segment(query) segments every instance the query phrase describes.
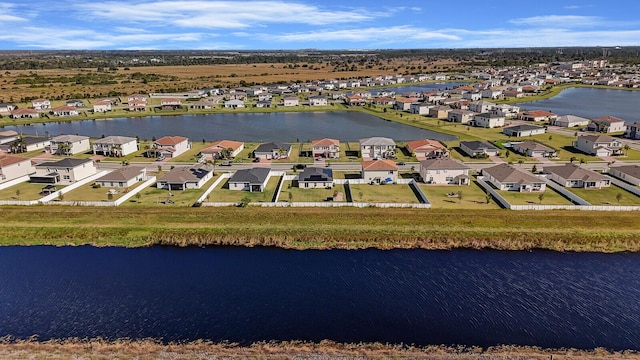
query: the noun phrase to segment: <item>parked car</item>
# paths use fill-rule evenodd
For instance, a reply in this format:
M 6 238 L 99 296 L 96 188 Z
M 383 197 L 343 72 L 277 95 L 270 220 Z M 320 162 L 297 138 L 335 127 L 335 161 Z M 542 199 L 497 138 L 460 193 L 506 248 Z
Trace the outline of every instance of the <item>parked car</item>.
M 255 158 L 251 161 L 255 163 L 256 162 L 260 162 L 260 158 Z
M 407 165 L 404 163 L 406 162 L 396 162 L 396 165 L 401 166 Z
M 221 166 L 230 166 L 232 165 L 232 161 L 228 160 L 223 161 L 220 165 Z
M 165 157 L 164 156 L 160 156 L 156 158 L 156 161 L 164 161 L 165 159 Z

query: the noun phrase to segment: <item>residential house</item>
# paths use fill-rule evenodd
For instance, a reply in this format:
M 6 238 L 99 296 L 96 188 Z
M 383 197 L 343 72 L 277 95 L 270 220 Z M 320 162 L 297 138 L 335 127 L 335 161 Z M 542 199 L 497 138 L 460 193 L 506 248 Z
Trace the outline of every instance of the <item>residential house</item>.
M 34 183 L 69 185 L 73 183 L 84 179 L 97 173 L 96 167 L 91 159 L 82 159 L 66 158 L 58 161 L 49 161 L 41 163 L 35 166 L 35 173 L 30 176 L 30 181 Z
M 412 114 L 424 115 L 428 115 L 429 113 L 429 109 L 433 107 L 433 105 L 431 105 L 421 102 L 416 102 L 418 103 L 414 103 L 410 104 L 409 112 Z
M 35 172 L 35 168 L 29 158 L 25 158 L 17 156 L 4 154 L 0 154 L 0 183 L 6 182 L 26 176 L 31 174 Z
M 89 151 L 91 149 L 90 145 L 89 136 L 67 135 L 60 135 L 50 139 L 50 143 L 48 149 L 50 153 L 60 155 L 72 155 L 81 153 Z
M 410 153 L 415 155 L 419 159 L 429 159 L 447 157 L 449 154 L 449 150 L 440 142 L 436 140 L 426 139 L 419 139 L 421 140 L 406 141 L 406 148 Z
M 498 104 L 500 105 L 495 105 L 491 107 L 489 111 L 490 113 L 498 115 L 503 116 L 506 118 L 513 118 L 517 117 L 520 111 L 520 107 L 514 105 L 502 104 Z
M 502 90 L 489 88 L 482 91 L 481 94 L 482 98 L 499 99 L 502 94 Z
M 180 99 L 176 98 L 163 98 L 165 99 L 161 99 L 160 109 L 164 110 L 181 110 L 182 108 L 182 102 Z
M 145 103 L 147 102 L 147 98 L 145 95 L 139 94 L 131 94 L 133 95 L 129 95 L 127 99 L 128 102 L 137 101 L 141 101 Z
M 152 143 L 151 148 L 147 152 L 147 157 L 155 157 L 174 158 L 191 149 L 191 143 L 188 138 L 180 136 L 165 136 L 159 139 L 158 139 Z
M 448 114 L 452 109 L 448 106 L 438 105 L 430 108 L 429 107 L 428 113 L 429 117 L 437 118 L 438 119 L 446 119 L 448 118 Z
M 157 180 L 156 185 L 158 189 L 176 190 L 199 189 L 213 177 L 213 170 L 203 164 L 195 164 L 197 165 L 178 167 L 174 168 Z
M 625 121 L 619 118 L 612 116 L 604 116 L 598 118 L 592 119 L 591 123 L 586 127 L 587 131 L 601 132 L 605 133 L 622 132 L 626 131 L 626 125 Z
M 424 182 L 428 184 L 439 184 L 462 185 L 470 185 L 469 167 L 457 160 L 446 158 L 441 158 L 439 159 L 428 159 L 420 161 L 420 175 Z
M 51 104 L 49 100 L 47 99 L 34 99 L 36 100 L 32 100 L 32 105 L 33 109 L 38 110 L 42 110 L 49 109 L 51 108 Z
M 65 105 L 71 107 L 84 107 L 85 105 L 83 101 L 78 99 L 70 99 L 65 102 Z
M 271 102 L 273 98 L 273 95 L 269 93 L 262 93 L 258 95 L 258 101 L 267 101 Z
M 366 100 L 361 96 L 357 94 L 353 94 L 355 95 L 346 96 L 345 101 L 346 105 L 357 106 L 364 106 L 366 102 Z
M 10 115 L 12 111 L 13 111 L 17 108 L 16 105 L 15 105 L 11 103 L 0 103 L 0 115 Z
M 460 150 L 467 154 L 469 156 L 474 158 L 481 157 L 493 156 L 497 156 L 500 150 L 495 146 L 485 141 L 460 141 Z
M 312 141 L 312 156 L 315 158 L 329 158 L 334 159 L 340 157 L 340 141 L 335 139 L 325 138 L 321 139 Z
M 283 105 L 286 107 L 300 106 L 299 105 L 299 101 L 298 97 L 294 96 L 288 96 L 283 99 L 284 103 Z
M 96 113 L 100 113 L 107 112 L 112 110 L 112 102 L 109 100 L 100 100 L 102 101 L 97 101 L 93 103 L 93 112 Z
M 555 120 L 550 123 L 554 126 L 564 127 L 568 127 L 585 126 L 589 125 L 590 121 L 589 119 L 584 118 L 577 116 L 568 114 L 570 115 L 564 115 L 560 116 Z
M 525 124 L 511 126 L 503 129 L 502 133 L 510 137 L 523 137 L 544 134 L 546 131 L 545 127 L 533 125 Z
M 392 105 L 396 102 L 395 101 L 394 99 L 390 97 L 386 97 L 382 96 L 383 97 L 377 97 L 371 101 L 374 105 L 378 105 L 385 106 Z
M 477 127 L 490 128 L 500 127 L 504 126 L 505 122 L 505 117 L 500 115 L 489 113 L 482 113 L 474 115 L 473 119 L 472 124 Z
M 16 146 L 12 146 L 12 152 L 20 153 L 23 152 L 29 152 L 39 150 L 45 151 L 49 147 L 50 143 L 50 139 L 45 137 L 22 136 Z
M 262 100 L 256 102 L 255 105 L 256 108 L 271 108 L 272 106 L 272 101 L 270 100 Z
M 131 166 L 126 166 L 110 172 L 107 174 L 95 180 L 95 184 L 107 188 L 128 188 L 133 186 L 139 182 L 147 179 L 146 171 L 146 167 L 142 166 L 141 167 Z
M 369 183 L 381 184 L 390 183 L 396 183 L 398 176 L 398 167 L 394 161 L 386 159 L 379 159 L 377 160 L 364 160 L 362 163 L 362 178 L 366 180 Z
M 292 145 L 284 143 L 276 142 L 271 142 L 260 144 L 254 151 L 254 158 L 263 158 L 268 160 L 277 159 L 285 159 L 289 157 L 291 153 L 292 149 Z
M 466 92 L 462 94 L 462 98 L 468 100 L 473 101 L 477 101 L 481 99 L 483 97 L 481 92 L 478 92 L 474 91 L 472 92 Z
M 224 102 L 224 107 L 227 108 L 235 109 L 238 108 L 244 108 L 245 106 L 245 104 L 243 100 L 236 99 L 232 99 Z
M 405 98 L 401 99 L 396 99 L 394 105 L 394 109 L 402 111 L 409 111 L 412 103 L 418 102 L 418 99 L 414 98 Z
M 640 165 L 626 165 L 624 166 L 609 167 L 609 175 L 610 175 L 636 186 L 640 186 Z
M 628 126 L 625 132 L 625 137 L 631 139 L 636 140 L 640 139 L 640 122 L 636 122 Z
M 308 97 L 309 105 L 312 106 L 326 106 L 328 105 L 328 101 L 326 97 L 321 95 L 317 95 L 319 96 L 310 96 Z
M 540 121 L 546 121 L 553 122 L 557 119 L 558 115 L 548 111 L 538 110 L 530 110 L 522 112 L 519 116 L 519 119 L 527 121 L 537 122 Z
M 92 145 L 94 155 L 101 155 L 111 157 L 122 157 L 138 151 L 138 146 L 136 138 L 120 136 L 109 136 L 104 138 L 94 141 Z
M 332 169 L 328 168 L 312 167 L 306 167 L 298 176 L 298 187 L 303 189 L 318 188 L 333 188 L 333 174 Z
M 16 109 L 12 111 L 10 117 L 15 119 L 30 118 L 39 118 L 39 114 L 38 110 L 30 109 Z
M 64 117 L 69 116 L 78 116 L 79 112 L 77 108 L 72 106 L 61 106 L 52 109 L 51 112 L 54 116 Z
M 211 160 L 227 158 L 233 158 L 237 156 L 244 148 L 244 142 L 241 142 L 229 140 L 220 140 L 213 143 L 206 148 L 202 150 L 200 154 L 207 160 Z
M 504 163 L 491 167 L 483 169 L 482 173 L 484 180 L 490 183 L 499 190 L 515 191 L 520 192 L 544 192 L 546 189 L 546 184 L 542 179 L 527 172 L 518 169 L 508 164 Z
M 622 145 L 621 141 L 606 135 L 586 135 L 584 136 L 579 136 L 576 141 L 574 141 L 572 145 L 574 148 L 587 154 L 598 156 L 611 156 L 622 155 Z
M 128 111 L 134 111 L 132 112 L 139 111 L 146 111 L 147 106 L 147 102 L 142 100 L 134 99 L 128 101 Z
M 395 158 L 395 154 L 396 144 L 392 139 L 383 137 L 373 137 L 369 138 L 359 139 L 361 154 L 363 158 Z
M 554 149 L 538 142 L 532 141 L 527 141 L 523 142 L 517 143 L 512 143 L 512 150 L 520 154 L 532 157 L 543 158 L 555 158 L 557 155 L 557 151 Z
M 490 111 L 496 104 L 483 100 L 478 101 L 469 103 L 469 110 L 470 110 L 476 113 L 485 113 Z
M 213 109 L 215 105 L 213 101 L 202 100 L 188 104 L 191 109 L 197 109 L 204 110 Z
M 473 117 L 475 113 L 469 110 L 455 109 L 450 111 L 449 111 L 447 119 L 448 121 L 457 123 L 466 124 L 467 124 L 472 121 Z
M 571 163 L 567 163 L 561 166 L 544 166 L 544 173 L 548 174 L 548 178 L 565 187 L 589 189 L 599 189 L 610 186 L 610 179 L 606 176 L 599 173 L 579 166 L 579 165 Z
M 244 169 L 236 171 L 229 180 L 228 183 L 229 190 L 247 191 L 254 192 L 263 192 L 265 189 L 269 179 L 271 170 L 270 168 L 260 167 L 255 167 L 248 169 Z

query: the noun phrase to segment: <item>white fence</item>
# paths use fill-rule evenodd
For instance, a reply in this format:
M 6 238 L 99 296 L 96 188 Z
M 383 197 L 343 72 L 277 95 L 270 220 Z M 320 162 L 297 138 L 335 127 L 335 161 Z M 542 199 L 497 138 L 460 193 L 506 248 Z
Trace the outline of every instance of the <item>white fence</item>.
M 250 203 L 249 206 L 274 207 L 350 207 L 365 208 L 369 207 L 388 208 L 419 208 L 423 209 L 431 207 L 431 204 L 411 203 L 382 203 L 338 202 L 265 202 L 263 203 Z
M 547 177 L 540 176 L 540 178 L 544 180 L 547 185 L 575 204 L 583 206 L 591 206 L 591 204 L 585 200 L 581 198 L 561 185 L 553 181 L 546 178 Z
M 230 173 L 224 173 L 200 196 L 196 202 L 201 204 L 204 205 L 204 202 L 212 191 L 223 181 L 229 178 L 233 175 Z M 206 206 L 217 206 L 215 205 L 210 205 L 208 204 L 213 204 L 208 202 Z M 229 206 L 227 205 L 222 205 L 225 206 Z M 233 204 L 235 203 L 230 203 Z
M 19 178 L 13 179 L 6 182 L 0 184 L 0 190 L 3 190 L 29 180 L 30 179 L 29 175 L 26 175 Z
M 155 183 L 158 179 L 154 176 L 149 177 L 145 182 L 126 194 L 121 197 L 114 202 L 115 206 L 119 206 L 120 205 L 134 196 L 141 191 Z
M 632 193 L 637 196 L 640 196 L 640 188 L 637 187 L 618 179 L 611 176 L 606 176 L 610 179 L 611 183 L 617 186 L 622 188 L 627 191 Z

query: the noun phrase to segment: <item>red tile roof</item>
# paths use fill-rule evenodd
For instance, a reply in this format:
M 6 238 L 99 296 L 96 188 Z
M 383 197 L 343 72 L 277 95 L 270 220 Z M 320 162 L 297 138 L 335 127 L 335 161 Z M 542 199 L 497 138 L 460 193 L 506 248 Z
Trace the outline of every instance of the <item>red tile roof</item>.
M 386 159 L 382 159 L 378 160 L 373 160 L 363 161 L 362 166 L 363 170 L 370 171 L 375 171 L 379 170 L 383 171 L 390 170 L 398 170 L 398 166 L 394 163 L 396 162 Z

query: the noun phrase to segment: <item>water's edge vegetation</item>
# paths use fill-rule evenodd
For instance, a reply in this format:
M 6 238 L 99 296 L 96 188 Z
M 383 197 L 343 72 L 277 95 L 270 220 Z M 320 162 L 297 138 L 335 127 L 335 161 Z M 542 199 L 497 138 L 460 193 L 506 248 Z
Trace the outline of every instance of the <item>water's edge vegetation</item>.
M 374 248 L 384 249 L 403 248 L 446 249 L 466 248 L 508 250 L 544 249 L 558 251 L 586 251 L 601 252 L 640 251 L 640 229 L 637 225 L 637 212 L 537 211 L 474 210 L 466 209 L 417 211 L 413 209 L 351 208 L 264 208 L 251 206 L 247 208 L 88 208 L 52 206 L 26 207 L 1 207 L 3 223 L 0 235 L 0 245 L 82 245 L 136 247 L 157 245 L 176 246 L 199 246 L 220 245 L 243 246 L 271 246 L 289 249 L 351 249 Z

